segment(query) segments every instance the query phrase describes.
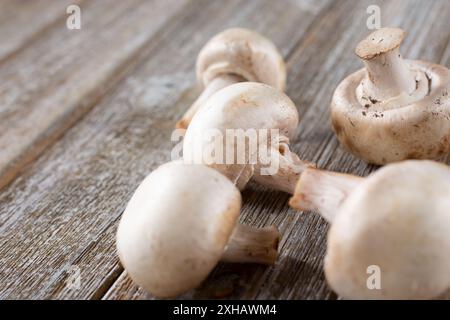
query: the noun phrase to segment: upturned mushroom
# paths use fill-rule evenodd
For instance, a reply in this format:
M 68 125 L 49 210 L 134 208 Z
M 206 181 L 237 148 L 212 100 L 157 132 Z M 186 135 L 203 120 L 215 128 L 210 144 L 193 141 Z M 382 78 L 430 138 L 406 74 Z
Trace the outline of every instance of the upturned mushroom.
M 356 51 L 357 56 L 363 60 L 365 68 L 353 73 L 340 83 L 334 94 L 331 105 L 331 113 L 333 128 L 339 140 L 350 152 L 367 162 L 382 165 L 388 163 L 409 159 L 437 159 L 450 153 L 450 70 L 443 66 L 423 61 L 403 60 L 399 49 L 406 32 L 397 28 L 383 28 L 374 32 L 358 44 Z
M 295 136 L 299 118 L 297 110 L 293 102 L 282 92 L 266 84 L 251 82 L 241 82 L 222 89 L 210 97 L 205 103 L 203 108 L 194 117 L 191 124 L 186 132 L 183 144 L 183 157 L 186 163 L 201 163 L 214 168 L 229 178 L 239 189 L 243 189 L 251 178 L 264 185 L 286 192 L 293 193 L 297 181 L 301 172 L 312 164 L 302 160 L 294 153 L 289 150 L 289 140 Z
M 331 223 L 325 260 L 325 274 L 330 285 L 340 296 L 350 299 L 431 299 L 441 297 L 450 292 L 450 168 L 443 164 L 426 160 L 410 160 L 385 166 L 366 178 L 308 168 L 302 175 L 298 183 L 295 194 L 289 202 L 292 207 L 299 210 L 316 210 Z M 374 274 L 378 279 L 370 278 Z
M 239 190 L 225 177 L 213 169 L 200 165 L 187 165 L 179 161 L 164 164 L 152 172 L 137 189 L 128 204 L 120 222 L 117 233 L 117 248 L 121 263 L 134 281 L 150 293 L 158 297 L 173 297 L 199 286 L 219 261 L 251 263 L 273 264 L 277 257 L 279 234 L 275 227 L 255 228 L 237 223 L 241 205 L 241 196 Z
M 286 79 L 286 70 L 284 61 L 281 55 L 273 43 L 268 39 L 256 32 L 247 29 L 239 28 L 232 28 L 224 31 L 213 37 L 202 49 L 197 58 L 196 69 L 197 79 L 200 85 L 204 89 L 202 93 L 176 125 L 177 128 L 187 129 L 192 118 L 204 102 L 209 97 L 215 92 L 229 85 L 243 81 L 249 81 L 265 83 L 284 91 Z

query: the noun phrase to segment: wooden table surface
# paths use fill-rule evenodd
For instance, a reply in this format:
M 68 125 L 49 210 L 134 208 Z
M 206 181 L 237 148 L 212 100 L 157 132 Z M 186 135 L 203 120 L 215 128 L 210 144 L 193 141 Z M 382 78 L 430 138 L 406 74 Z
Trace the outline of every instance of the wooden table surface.
M 287 61 L 288 71 L 287 93 L 297 105 L 301 118 L 299 134 L 290 147 L 303 158 L 317 163 L 318 167 L 365 176 L 376 168 L 355 158 L 340 146 L 330 127 L 329 104 L 334 89 L 343 77 L 363 66 L 353 52 L 356 45 L 367 33 L 367 6 L 374 4 L 381 6 L 382 26 L 400 26 L 409 32 L 401 51 L 407 58 L 419 58 L 450 66 L 450 2 L 446 0 L 421 1 L 241 0 L 133 0 L 125 1 L 103 0 L 0 0 L 0 299 L 152 299 L 132 282 L 118 261 L 115 248 L 115 234 L 118 221 L 130 196 L 144 177 L 159 165 L 169 160 L 173 143 L 170 139 L 175 122 L 198 95 L 194 72 L 196 55 L 210 37 L 227 27 L 240 26 L 255 29 L 274 41 Z M 202 286 L 180 298 L 313 299 L 337 299 L 326 283 L 322 267 L 326 247 L 327 223 L 316 214 L 295 212 L 287 206 L 289 195 L 252 184 L 243 193 L 244 203 L 242 221 L 257 226 L 276 224 L 282 233 L 279 262 L 274 266 L 219 264 Z M 66 6 L 75 3 L 81 6 L 82 30 L 67 30 L 66 25 Z

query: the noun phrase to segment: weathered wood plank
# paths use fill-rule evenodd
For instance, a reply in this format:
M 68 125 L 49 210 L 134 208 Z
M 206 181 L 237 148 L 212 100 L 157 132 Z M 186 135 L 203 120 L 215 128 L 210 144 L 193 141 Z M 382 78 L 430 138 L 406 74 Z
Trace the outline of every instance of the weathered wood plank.
M 322 11 L 316 7 L 305 7 L 305 2 L 290 0 L 273 2 L 268 1 L 232 1 L 222 2 L 198 1 L 168 26 L 164 34 L 153 39 L 153 44 L 146 54 L 152 58 L 140 65 L 138 71 L 118 86 L 115 93 L 103 99 L 93 110 L 0 195 L 0 298 L 69 298 L 142 299 L 151 298 L 133 284 L 120 267 L 115 254 L 114 239 L 117 221 L 130 195 L 145 175 L 158 165 L 168 160 L 171 146 L 170 134 L 176 119 L 195 98 L 193 67 L 196 55 L 201 46 L 210 36 L 226 27 L 239 24 L 259 30 L 274 40 L 289 59 L 290 71 L 288 93 L 298 105 L 303 117 L 298 138 L 292 145 L 305 159 L 317 161 L 319 166 L 335 170 L 365 174 L 374 169 L 351 156 L 339 146 L 329 127 L 328 104 L 335 86 L 349 72 L 361 66 L 351 51 L 365 33 L 365 9 L 371 2 L 340 1 Z M 326 285 L 322 271 L 327 225 L 316 215 L 295 213 L 286 206 L 288 196 L 252 184 L 244 193 L 243 221 L 256 225 L 277 224 L 283 234 L 280 261 L 273 267 L 230 265 L 220 264 L 203 286 L 181 298 L 261 298 L 314 299 L 335 297 Z M 444 43 L 448 43 L 450 14 L 445 1 L 421 2 L 394 1 L 381 3 L 384 24 L 400 25 L 418 37 L 406 41 L 405 56 L 427 56 L 430 60 L 438 61 L 445 58 Z M 67 272 L 73 266 L 80 269 L 82 286 L 78 289 L 65 285 L 70 278 Z M 427 34 L 440 34 L 436 49 L 430 49 Z M 168 52 L 178 52 L 174 58 L 168 57 Z M 426 20 L 435 21 L 427 25 Z
M 176 119 L 196 96 L 194 70 L 195 57 L 202 45 L 215 33 L 229 26 L 249 26 L 264 33 L 271 38 L 285 51 L 303 36 L 301 32 L 293 32 L 299 28 L 305 29 L 314 18 L 314 14 L 300 9 L 286 10 L 285 4 L 274 5 L 271 0 L 249 2 L 235 1 L 220 2 L 198 1 L 184 16 L 175 20 L 161 37 L 153 40 L 154 48 L 147 63 L 139 66 L 140 72 L 123 83 L 114 95 L 104 100 L 94 111 L 69 132 L 24 175 L 7 188 L 1 197 L 0 234 L 5 244 L 0 248 L 2 297 L 97 297 L 99 282 L 108 282 L 105 276 L 118 268 L 114 245 L 115 223 L 119 217 L 131 193 L 149 171 L 167 160 L 171 149 L 170 134 Z M 82 290 L 74 292 L 62 285 L 68 276 L 66 272 L 74 264 L 82 267 L 83 282 L 87 284 Z M 105 251 L 98 251 L 94 247 L 101 244 Z M 102 261 L 92 262 L 92 254 Z M 169 52 L 178 52 L 171 56 Z
M 99 99 L 119 81 L 128 70 L 140 60 L 139 55 L 146 53 L 141 50 L 174 12 L 181 10 L 188 0 L 155 0 L 149 1 L 139 0 L 121 1 L 104 0 L 87 2 L 82 8 L 82 30 L 68 30 L 63 19 L 41 34 L 32 46 L 16 54 L 0 66 L 0 147 L 0 189 L 11 181 L 24 167 L 38 156 L 83 115 L 92 108 Z
M 109 10 L 108 18 L 100 19 L 102 25 L 97 25 L 98 21 L 95 17 L 107 9 L 104 5 L 112 2 L 104 3 L 91 8 L 91 18 L 86 12 L 84 22 L 87 26 L 92 25 L 95 27 L 90 33 L 108 28 L 108 32 L 102 36 L 104 39 L 100 41 L 93 33 L 90 38 L 86 35 L 77 41 L 88 41 L 87 47 L 93 46 L 94 51 L 89 54 L 85 52 L 79 54 L 79 64 L 83 62 L 81 58 L 85 57 L 96 56 L 95 62 L 101 65 L 103 59 L 107 58 L 114 61 L 107 62 L 100 70 L 89 63 L 88 68 L 82 67 L 84 73 L 91 71 L 102 72 L 103 80 L 107 81 L 109 76 L 113 76 L 109 81 L 112 81 L 119 76 L 114 73 L 123 72 L 117 68 L 127 69 L 147 57 L 148 51 L 152 49 L 152 42 L 149 41 L 153 35 L 162 35 L 166 31 L 159 31 L 163 26 L 171 21 L 171 17 L 176 19 L 179 15 L 183 16 L 185 7 L 188 1 L 174 1 L 169 2 L 165 1 L 142 1 L 126 2 L 127 6 L 116 6 L 120 11 Z M 44 283 L 39 282 L 39 285 L 35 285 L 34 297 L 44 297 L 51 288 L 46 288 Z M 43 280 L 46 276 L 55 278 L 61 270 L 57 270 L 49 266 L 40 271 Z M 114 50 L 123 52 L 119 54 L 104 52 L 100 49 L 102 45 L 107 49 L 112 49 L 111 45 L 107 46 L 104 42 L 110 43 L 112 40 L 117 46 Z M 4 274 L 11 274 L 11 264 L 2 264 L 1 278 L 5 281 Z M 3 223 L 9 218 L 2 209 L 0 228 L 6 227 Z M 46 226 L 43 226 L 43 233 L 39 235 L 40 239 L 36 242 L 36 246 L 39 246 L 39 241 L 48 235 Z M 128 15 L 127 21 L 122 21 L 120 17 L 124 14 Z M 2 234 L 0 239 L 2 244 L 6 242 L 6 237 Z M 7 294 L 7 286 L 2 286 L 3 294 Z M 76 87 L 76 82 L 72 84 L 74 90 L 83 89 Z M 99 48 L 91 45 L 97 40 Z M 38 228 L 28 230 L 34 233 L 37 232 Z M 98 288 L 94 286 L 92 295 L 95 295 L 95 290 Z M 14 272 L 19 272 L 25 271 L 20 268 Z M 118 66 L 119 62 L 128 66 Z M 4 261 L 5 256 L 3 254 L 0 260 Z M 112 28 L 111 23 L 116 24 L 116 27 Z M 66 53 L 70 52 L 70 48 L 66 48 Z M 22 276 L 29 277 L 25 272 Z M 125 30 L 123 34 L 120 30 L 121 28 Z M 130 42 L 125 45 L 120 42 Z M 96 90 L 103 91 L 102 87 Z M 25 287 L 28 282 L 24 280 Z M 58 91 L 65 88 L 59 87 Z M 78 49 L 84 49 L 80 47 L 78 43 Z M 67 235 L 70 239 L 70 231 Z M 24 296 L 28 293 L 24 292 L 22 293 Z M 91 84 L 95 83 L 88 79 Z M 61 94 L 65 92 L 60 92 L 56 94 Z M 81 72 L 78 77 L 83 75 Z M 18 240 L 16 237 L 13 242 Z M 51 253 L 48 253 L 52 259 Z M 67 271 L 64 268 L 62 272 Z M 68 243 L 73 241 L 68 240 Z M 93 11 L 95 7 L 96 12 Z
M 35 39 L 45 30 L 50 27 L 55 23 L 67 17 L 66 12 L 67 6 L 71 4 L 81 5 L 83 0 L 64 0 L 60 1 L 48 0 L 35 0 L 31 1 L 21 0 L 2 0 L 0 3 L 0 62 L 9 58 L 24 47 L 33 44 Z

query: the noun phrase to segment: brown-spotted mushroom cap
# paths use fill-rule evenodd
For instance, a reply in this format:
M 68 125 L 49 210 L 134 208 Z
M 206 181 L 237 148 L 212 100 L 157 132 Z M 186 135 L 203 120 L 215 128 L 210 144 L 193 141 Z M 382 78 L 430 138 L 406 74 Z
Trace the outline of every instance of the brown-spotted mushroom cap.
M 365 68 L 353 73 L 340 83 L 334 94 L 331 106 L 332 123 L 338 139 L 347 149 L 360 158 L 371 163 L 382 164 L 409 159 L 437 159 L 450 153 L 450 70 L 443 66 L 423 61 L 403 60 L 399 49 L 406 32 L 397 28 L 382 28 L 372 33 L 357 46 L 356 53 L 364 62 Z
M 450 168 L 446 165 L 431 161 L 410 160 L 385 166 L 366 178 L 312 169 L 306 170 L 300 178 L 295 195 L 289 203 L 295 208 L 301 210 L 317 210 L 332 224 L 329 232 L 325 265 L 326 278 L 331 286 L 340 296 L 350 299 L 430 299 L 442 297 L 450 288 Z M 379 269 L 379 287 L 367 286 L 371 270 L 374 266 Z
M 133 280 L 148 292 L 158 297 L 174 297 L 198 286 L 207 276 L 220 260 L 231 262 L 247 262 L 273 264 L 277 256 L 278 230 L 274 227 L 259 229 L 237 224 L 241 203 L 241 197 L 237 188 L 225 177 L 213 169 L 200 165 L 187 165 L 180 162 L 171 162 L 157 168 L 140 185 L 130 200 L 122 217 L 117 232 L 117 248 L 121 263 Z
M 286 80 L 286 69 L 284 60 L 277 48 L 269 39 L 254 31 L 242 28 L 232 28 L 224 31 L 213 37 L 202 49 L 198 56 L 196 66 L 196 72 L 198 81 L 204 90 L 202 94 L 177 124 L 177 128 L 187 128 L 193 116 L 201 106 L 206 99 L 215 92 L 231 84 L 243 81 L 262 82 L 284 91 Z
M 202 163 L 210 166 L 218 170 L 234 182 L 241 190 L 252 177 L 257 181 L 267 186 L 292 193 L 301 171 L 310 164 L 300 160 L 297 155 L 289 150 L 289 140 L 295 136 L 299 118 L 297 110 L 293 102 L 282 92 L 268 85 L 254 82 L 241 82 L 222 89 L 213 95 L 205 102 L 204 106 L 194 117 L 186 133 L 183 144 L 183 156 L 185 161 L 189 163 Z M 239 149 L 238 141 L 246 141 L 245 148 Z M 245 138 L 249 140 L 243 140 L 235 137 Z

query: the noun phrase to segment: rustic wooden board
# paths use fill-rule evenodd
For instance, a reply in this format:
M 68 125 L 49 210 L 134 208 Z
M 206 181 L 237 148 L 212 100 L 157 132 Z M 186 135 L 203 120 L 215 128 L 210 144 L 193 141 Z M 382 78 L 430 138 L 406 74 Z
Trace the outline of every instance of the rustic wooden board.
M 0 188 L 6 185 L 22 170 L 56 140 L 72 125 L 94 106 L 141 58 L 147 58 L 145 49 L 152 37 L 177 12 L 181 11 L 188 0 L 154 0 L 150 1 L 140 0 L 121 1 L 103 0 L 86 2 L 81 8 L 82 26 L 81 30 L 67 30 L 65 18 L 58 20 L 53 26 L 38 34 L 34 44 L 15 54 L 0 65 L 0 77 L 2 81 L 0 88 L 0 182 Z M 21 28 L 19 23 L 15 28 Z
M 104 94 L 109 86 L 110 87 L 138 63 L 149 58 L 147 52 L 152 50 L 152 37 L 163 33 L 164 28 L 171 20 L 184 15 L 185 6 L 189 5 L 189 1 L 161 1 L 144 1 L 124 2 L 128 5 L 115 5 L 113 10 L 108 9 L 115 1 L 96 2 L 89 7 L 82 7 L 83 22 L 87 30 L 81 35 L 75 36 L 64 49 L 52 51 L 52 60 L 59 55 L 67 60 L 61 65 L 57 64 L 52 71 L 45 70 L 52 61 L 46 60 L 39 64 L 35 55 L 41 52 L 35 47 L 27 49 L 16 56 L 17 61 L 11 66 L 11 60 L 7 66 L 2 66 L 6 70 L 19 66 L 31 68 L 29 78 L 17 77 L 10 80 L 18 82 L 33 79 L 37 82 L 42 81 L 38 87 L 27 86 L 22 83 L 10 84 L 10 90 L 5 86 L 4 91 L 20 102 L 12 101 L 10 105 L 0 104 L 1 111 L 0 141 L 8 142 L 7 135 L 11 135 L 11 129 L 6 127 L 5 123 L 11 125 L 12 120 L 3 118 L 9 116 L 24 123 L 25 127 L 31 128 L 29 134 L 35 134 L 46 137 L 45 141 L 51 143 L 46 127 L 38 126 L 43 123 L 32 123 L 36 120 L 22 108 L 42 113 L 46 116 L 51 130 L 67 128 Z M 53 46 L 58 45 L 58 40 L 64 42 L 65 35 L 68 31 L 62 25 L 42 36 L 41 45 L 43 51 L 51 51 Z M 24 85 L 22 88 L 24 95 L 29 88 L 34 94 L 49 94 L 50 98 L 42 99 L 41 105 L 31 104 L 25 105 L 21 103 L 19 92 L 20 85 Z M 50 267 L 45 269 L 38 278 L 48 276 L 57 277 L 60 271 Z M 17 141 L 23 145 L 29 140 L 26 134 L 12 135 L 15 139 L 7 144 Z M 2 263 L 3 269 L 1 278 L 5 280 L 4 275 L 10 272 L 10 264 Z M 63 118 L 50 114 L 48 107 L 57 112 L 67 112 Z M 1 219 L 3 223 L 8 217 L 2 209 Z M 5 243 L 7 238 L 2 234 L 0 242 Z M 79 64 L 67 69 L 62 68 L 72 64 Z M 46 84 L 54 87 L 52 91 L 45 87 Z M 8 153 L 6 148 L 1 153 L 2 157 Z M 38 228 L 31 230 L 37 236 Z M 24 131 L 28 134 L 28 128 L 21 127 Z M 11 90 L 17 90 L 17 94 L 12 94 Z M 7 287 L 2 285 L 5 295 Z M 2 262 L 7 258 L 2 254 Z M 89 57 L 87 65 L 83 62 Z M 43 293 L 38 291 L 36 297 Z M 12 108 L 9 114 L 7 107 Z M 39 235 L 46 237 L 48 233 Z M 35 261 L 39 266 L 39 258 Z M 25 277 L 30 275 L 24 272 Z M 106 11 L 105 17 L 101 15 Z M 52 100 L 55 95 L 57 100 Z M 39 246 L 38 240 L 35 246 Z M 16 271 L 21 272 L 20 268 Z
M 65 20 L 67 16 L 66 11 L 67 6 L 71 4 L 80 5 L 84 2 L 80 0 L 64 0 L 60 1 L 48 0 L 35 0 L 31 1 L 23 0 L 0 0 L 0 62 L 10 58 L 16 53 L 28 46 L 35 44 L 35 40 L 40 39 L 39 35 L 49 28 L 53 27 L 55 23 Z
M 365 25 L 367 5 L 375 3 L 381 6 L 384 25 L 401 26 L 410 32 L 403 51 L 405 56 L 449 63 L 450 9 L 447 1 L 355 1 L 319 2 L 293 0 L 219 1 L 196 0 L 185 4 L 173 19 L 159 20 L 161 32 L 148 34 L 144 51 L 137 47 L 121 57 L 127 62 L 139 52 L 138 61 L 127 68 L 127 76 L 114 87 L 89 104 L 95 108 L 72 128 L 0 194 L 0 298 L 57 298 L 150 299 L 148 295 L 132 283 L 118 263 L 114 243 L 117 222 L 131 194 L 142 179 L 153 169 L 169 159 L 172 145 L 170 136 L 174 123 L 196 96 L 194 73 L 195 56 L 210 36 L 227 27 L 239 25 L 253 28 L 273 39 L 288 60 L 289 75 L 287 92 L 298 106 L 302 117 L 298 139 L 292 143 L 292 149 L 308 160 L 317 162 L 319 167 L 365 175 L 376 168 L 354 158 L 340 147 L 329 126 L 328 105 L 334 88 L 345 75 L 361 66 L 352 51 L 356 44 L 367 32 Z M 287 207 L 288 195 L 251 184 L 243 194 L 245 203 L 241 220 L 256 226 L 276 224 L 283 234 L 280 259 L 274 267 L 220 264 L 202 286 L 180 298 L 319 299 L 337 298 L 326 285 L 322 271 L 322 260 L 325 252 L 327 224 L 313 213 L 298 214 Z M 53 123 L 61 133 L 75 123 L 64 117 L 55 117 Z M 81 271 L 81 288 L 75 288 L 67 285 L 73 270 Z M 97 85 L 117 76 L 112 70 L 105 73 Z M 67 113 L 83 107 L 62 103 Z M 49 76 L 55 87 L 52 94 L 58 95 L 57 82 Z M 0 142 L 5 131 L 0 117 Z M 13 58 L 26 56 L 27 47 Z M 34 134 L 41 135 L 42 127 L 33 128 Z

